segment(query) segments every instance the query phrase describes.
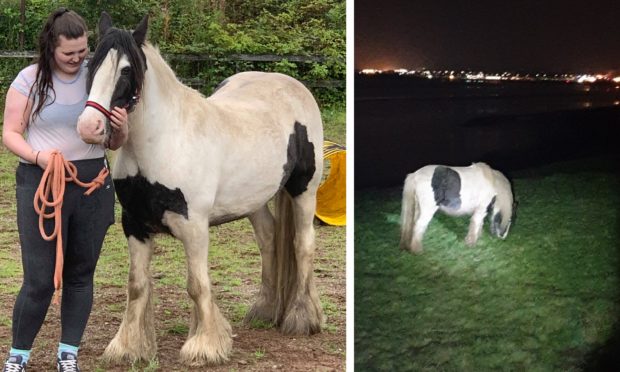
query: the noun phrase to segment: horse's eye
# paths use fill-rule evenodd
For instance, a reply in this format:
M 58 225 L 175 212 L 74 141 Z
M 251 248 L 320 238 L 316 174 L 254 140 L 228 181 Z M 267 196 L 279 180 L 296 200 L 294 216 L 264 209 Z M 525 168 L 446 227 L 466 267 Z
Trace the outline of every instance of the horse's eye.
M 121 71 L 121 75 L 123 76 L 127 76 L 130 75 L 131 71 L 132 70 L 128 67 L 124 67 Z

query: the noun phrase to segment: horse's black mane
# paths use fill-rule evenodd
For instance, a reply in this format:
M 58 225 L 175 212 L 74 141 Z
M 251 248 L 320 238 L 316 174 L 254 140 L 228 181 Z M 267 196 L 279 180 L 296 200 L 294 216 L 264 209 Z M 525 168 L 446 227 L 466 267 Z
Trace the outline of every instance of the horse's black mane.
M 94 76 L 111 48 L 118 50 L 116 63 L 118 63 L 123 55 L 127 56 L 133 71 L 136 84 L 136 91 L 141 91 L 143 85 L 146 68 L 146 58 L 143 51 L 137 44 L 132 35 L 129 31 L 122 30 L 112 27 L 101 37 L 99 41 L 93 57 L 88 64 L 87 87 L 87 92 L 90 92 Z

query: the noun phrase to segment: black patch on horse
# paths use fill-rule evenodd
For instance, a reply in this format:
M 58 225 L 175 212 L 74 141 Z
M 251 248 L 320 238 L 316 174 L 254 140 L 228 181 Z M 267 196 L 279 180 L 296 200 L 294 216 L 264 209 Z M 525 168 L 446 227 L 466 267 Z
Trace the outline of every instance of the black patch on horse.
M 147 70 L 146 58 L 143 51 L 133 38 L 132 33 L 112 27 L 105 32 L 101 37 L 93 56 L 88 65 L 87 84 L 87 91 L 89 94 L 94 77 L 108 54 L 109 50 L 113 48 L 117 50 L 117 54 L 115 63 L 118 64 L 122 56 L 126 56 L 131 66 L 123 68 L 120 77 L 113 93 L 110 104 L 110 109 L 116 106 L 120 107 L 131 106 L 133 102 L 132 98 L 142 90 L 146 68 Z
M 437 166 L 433 174 L 431 185 L 433 189 L 436 205 L 446 207 L 452 209 L 458 209 L 461 204 L 460 194 L 461 184 L 461 180 L 459 174 L 452 169 L 444 166 Z
M 281 187 L 285 187 L 292 197 L 298 196 L 307 190 L 307 186 L 313 177 L 316 170 L 314 146 L 309 140 L 306 126 L 295 121 L 294 131 L 289 138 L 287 152 L 287 162 L 283 167 L 284 173 L 283 178 L 281 183 Z
M 183 194 L 178 188 L 172 190 L 162 185 L 157 182 L 151 183 L 139 173 L 137 175 L 121 179 L 115 179 L 114 182 L 118 198 L 123 208 L 122 221 L 123 229 L 126 237 L 133 236 L 137 239 L 143 242 L 151 235 L 158 233 L 171 233 L 168 227 L 164 226 L 162 222 L 164 212 L 168 211 L 176 213 L 188 218 L 188 212 L 187 203 Z
M 494 205 L 496 200 L 496 196 L 493 196 L 492 200 L 491 201 L 487 207 L 487 214 L 488 214 L 492 213 Z
M 494 196 L 491 201 L 487 208 L 487 214 L 489 215 L 490 225 L 490 230 L 492 235 L 496 236 L 500 236 L 499 232 L 501 219 L 501 215 L 499 212 L 495 215 L 493 214 L 494 210 L 494 205 L 496 201 L 496 196 Z
M 495 236 L 499 237 L 503 235 L 507 229 L 503 229 L 501 225 L 502 220 L 502 216 L 500 212 L 498 212 L 492 217 L 491 226 L 492 234 L 495 234 Z

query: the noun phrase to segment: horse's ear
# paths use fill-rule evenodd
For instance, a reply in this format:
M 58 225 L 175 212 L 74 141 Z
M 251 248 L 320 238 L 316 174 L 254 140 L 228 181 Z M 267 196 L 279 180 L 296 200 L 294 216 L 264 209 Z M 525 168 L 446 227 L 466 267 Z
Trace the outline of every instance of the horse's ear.
M 98 36 L 98 38 L 100 41 L 104 34 L 112 27 L 112 21 L 111 17 L 106 11 L 102 11 L 101 17 L 100 18 L 98 27 L 99 29 Z
M 138 45 L 139 46 L 143 45 L 146 39 L 147 30 L 148 26 L 148 14 L 143 17 L 143 18 L 139 24 L 133 32 L 133 35 L 134 39 Z

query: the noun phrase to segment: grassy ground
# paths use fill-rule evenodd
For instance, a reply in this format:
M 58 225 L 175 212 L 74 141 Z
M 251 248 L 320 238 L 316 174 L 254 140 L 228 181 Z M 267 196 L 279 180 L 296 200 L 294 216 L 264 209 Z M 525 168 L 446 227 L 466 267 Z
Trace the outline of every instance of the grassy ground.
M 476 247 L 468 248 L 464 244 L 469 219 L 437 215 L 431 223 L 424 239 L 425 253 L 415 256 L 398 250 L 401 188 L 356 192 L 355 243 L 355 361 L 357 370 L 450 371 L 573 371 L 582 368 L 595 350 L 614 337 L 614 326 L 620 319 L 620 274 L 618 242 L 620 197 L 618 175 L 603 169 L 593 170 L 591 162 L 572 162 L 533 169 L 514 175 L 514 191 L 519 202 L 518 217 L 506 241 L 490 237 L 487 226 Z
M 234 352 L 231 362 L 214 370 L 261 370 L 275 366 L 291 370 L 319 369 L 344 370 L 345 360 L 345 228 L 316 224 L 317 256 L 315 262 L 315 276 L 327 322 L 323 333 L 312 337 L 284 337 L 266 324 L 244 325 L 242 320 L 256 296 L 260 279 L 260 254 L 254 240 L 251 225 L 244 219 L 210 229 L 210 273 L 218 305 L 233 327 L 235 335 Z M 161 236 L 156 239 L 157 246 L 152 265 L 159 350 L 158 358 L 150 363 L 134 366 L 132 370 L 177 370 L 178 351 L 187 336 L 190 304 L 185 288 L 186 268 L 184 252 L 180 242 L 170 237 Z M 117 330 L 125 308 L 125 290 L 128 272 L 127 244 L 120 225 L 120 205 L 116 204 L 116 223 L 109 229 L 96 273 L 95 303 L 80 353 L 84 357 L 80 362 L 84 370 L 103 371 L 120 370 L 107 365 L 98 359 L 106 345 Z M 21 285 L 20 251 L 15 219 L 15 169 L 17 158 L 0 145 L 0 341 L 0 358 L 4 358 L 10 345 L 11 313 L 15 297 Z M 43 328 L 36 341 L 33 356 L 33 370 L 47 370 L 58 341 L 58 309 L 52 305 Z M 337 141 L 345 141 L 344 109 L 326 109 L 325 120 L 326 133 Z

